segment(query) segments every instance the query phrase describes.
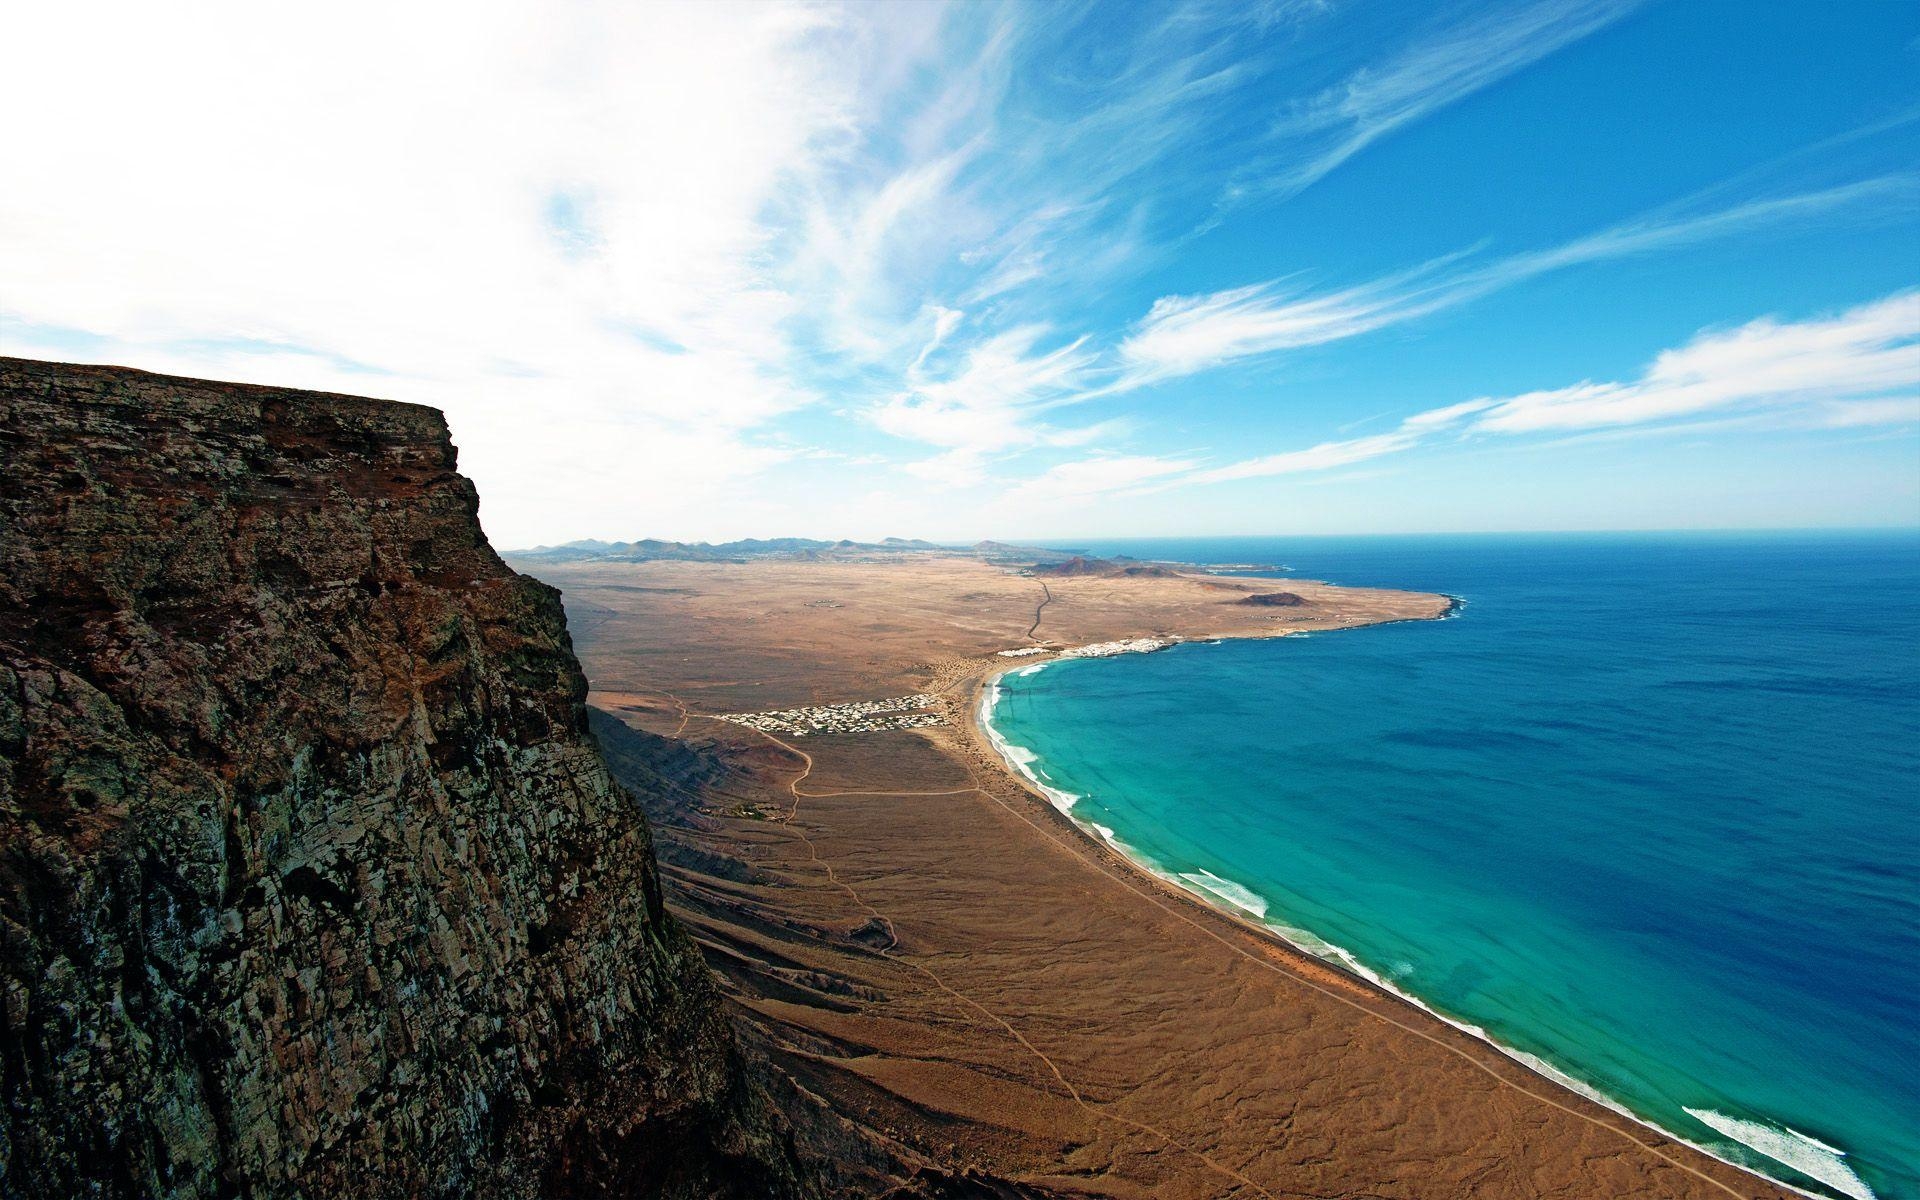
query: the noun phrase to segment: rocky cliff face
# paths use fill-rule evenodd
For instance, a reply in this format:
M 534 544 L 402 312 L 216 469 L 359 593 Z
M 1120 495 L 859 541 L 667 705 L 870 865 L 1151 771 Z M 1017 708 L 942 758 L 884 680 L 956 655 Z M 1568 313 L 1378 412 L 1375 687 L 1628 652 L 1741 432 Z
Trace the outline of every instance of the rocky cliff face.
M 773 1132 L 739 1115 L 742 1081 L 724 1015 L 698 953 L 663 911 L 646 827 L 587 737 L 583 686 L 553 590 L 506 569 L 485 542 L 440 414 L 381 401 L 166 378 L 122 370 L 0 360 L 0 1012 L 0 1195 L 303 1195 L 788 1194 L 801 1189 Z

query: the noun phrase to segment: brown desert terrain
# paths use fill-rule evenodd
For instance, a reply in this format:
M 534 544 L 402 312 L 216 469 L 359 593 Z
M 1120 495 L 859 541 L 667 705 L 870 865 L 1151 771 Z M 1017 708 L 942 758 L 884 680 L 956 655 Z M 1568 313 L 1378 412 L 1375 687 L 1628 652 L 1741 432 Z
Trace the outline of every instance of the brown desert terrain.
M 1287 581 L 1299 604 L 1246 602 L 1273 582 L 1183 573 L 1025 575 L 967 557 L 909 554 L 800 561 L 515 563 L 561 589 L 611 766 L 649 801 L 670 907 L 693 933 L 737 1008 L 747 1038 L 770 1049 L 795 1086 L 957 1173 L 973 1169 L 1048 1195 L 1135 1197 L 1786 1197 L 1784 1190 L 1634 1123 L 1534 1073 L 1427 1014 L 1141 874 L 1087 838 L 1006 770 L 971 721 L 985 679 L 1029 660 L 996 653 L 1024 646 L 1070 647 L 1118 639 L 1273 635 L 1444 615 L 1446 597 Z M 718 720 L 716 716 L 880 699 L 932 692 L 939 725 L 792 736 Z

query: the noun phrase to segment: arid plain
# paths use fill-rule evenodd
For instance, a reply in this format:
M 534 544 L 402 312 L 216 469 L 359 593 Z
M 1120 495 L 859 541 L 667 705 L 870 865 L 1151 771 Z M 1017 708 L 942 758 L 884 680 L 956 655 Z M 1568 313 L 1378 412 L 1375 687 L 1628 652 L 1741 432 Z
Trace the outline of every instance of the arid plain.
M 1783 1190 L 1640 1126 L 1530 1071 L 1433 1017 L 1141 874 L 1086 837 L 1003 767 L 971 721 L 985 679 L 1018 662 L 997 652 L 1037 644 L 1066 647 L 1118 639 L 1264 636 L 1443 615 L 1444 596 L 1181 573 L 1034 577 L 968 557 L 906 553 L 738 562 L 510 562 L 561 589 L 611 765 L 648 800 L 672 908 L 695 935 L 737 1006 L 745 1036 L 772 1049 L 789 1085 L 819 1095 L 935 1164 L 991 1172 L 1049 1194 L 1132 1197 L 1785 1197 Z M 932 692 L 945 726 L 786 738 L 716 719 L 729 714 L 877 699 Z M 1282 608 L 1240 603 L 1279 586 L 1303 601 Z

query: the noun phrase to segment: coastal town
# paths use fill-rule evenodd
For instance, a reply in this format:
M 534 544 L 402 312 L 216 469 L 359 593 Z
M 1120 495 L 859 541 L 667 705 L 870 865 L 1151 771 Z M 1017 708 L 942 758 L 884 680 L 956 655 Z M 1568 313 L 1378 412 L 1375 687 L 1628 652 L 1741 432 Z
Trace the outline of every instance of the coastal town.
M 1165 649 L 1175 644 L 1177 639 L 1148 637 L 1095 643 L 1072 648 L 1061 651 L 1059 656 L 1063 658 L 1099 658 L 1135 653 L 1148 653 Z
M 948 725 L 947 718 L 937 709 L 938 697 L 928 694 L 914 694 L 884 699 L 802 707 L 754 713 L 723 714 L 719 719 L 767 732 L 796 738 L 824 734 L 856 733 Z
M 922 693 L 887 698 L 756 712 L 721 714 L 717 719 L 782 736 L 795 738 L 831 734 L 849 734 L 950 725 L 940 708 L 938 695 Z M 1060 658 L 1093 658 L 1158 651 L 1177 643 L 1177 639 L 1148 637 L 1102 642 L 1074 647 L 1030 646 L 994 652 L 1000 657 L 1021 658 L 1050 654 Z
M 1134 653 L 1148 653 L 1164 649 L 1176 644 L 1179 639 L 1169 638 L 1145 637 L 1094 643 L 1076 647 L 1061 648 L 1041 645 L 1021 647 L 996 651 L 997 657 L 1022 658 L 1045 654 L 1053 654 L 1060 658 L 1098 658 Z

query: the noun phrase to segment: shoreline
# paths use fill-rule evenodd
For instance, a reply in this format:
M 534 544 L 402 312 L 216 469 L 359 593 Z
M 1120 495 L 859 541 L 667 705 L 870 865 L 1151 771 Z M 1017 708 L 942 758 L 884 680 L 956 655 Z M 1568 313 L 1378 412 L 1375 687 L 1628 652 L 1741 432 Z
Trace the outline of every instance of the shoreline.
M 1377 976 L 1343 948 L 1305 929 L 1283 926 L 1326 947 L 1338 957 L 1329 957 L 1236 905 L 1224 895 L 1174 877 L 1178 872 L 1156 870 L 1152 862 L 1100 825 L 1074 816 L 1071 811 L 1081 797 L 1060 801 L 1071 794 L 1035 779 L 1020 759 L 1007 751 L 1020 751 L 1039 761 L 1030 749 L 1010 743 L 993 725 L 989 713 L 1000 697 L 1000 681 L 1004 676 L 1032 674 L 1053 663 L 1072 660 L 1058 655 L 1035 663 L 1016 660 L 991 664 L 974 679 L 964 706 L 966 733 L 1011 782 L 1073 833 L 1077 849 L 1101 862 L 1109 858 L 1158 893 L 1192 905 L 1269 946 L 1281 948 L 1299 960 L 1273 966 L 1309 986 L 1325 990 L 1305 966 L 1332 972 L 1348 987 L 1362 991 L 1378 1003 L 1414 1013 L 1495 1052 L 1500 1060 L 1578 1101 L 1582 1101 L 1765 1184 L 1814 1200 L 1829 1200 L 1825 1195 L 1770 1175 L 1669 1130 L 1539 1056 L 1503 1044 L 1485 1029 L 1448 1015 Z M 1168 639 L 1145 654 L 1189 644 L 1218 644 L 1231 640 L 1264 640 L 1420 621 L 1436 621 L 1456 618 L 1467 602 L 1461 597 L 1436 592 L 1449 601 L 1446 609 L 1432 616 L 1356 622 L 1327 629 L 1226 634 Z M 1656 1154 L 1667 1155 L 1626 1130 L 1588 1113 L 1579 1114 Z M 1419 1035 L 1438 1040 L 1366 1005 L 1372 1014 Z M 1536 1097 L 1578 1114 L 1579 1109 L 1534 1092 Z M 1675 1160 L 1674 1165 L 1700 1175 L 1697 1170 Z M 1521 1085 L 1495 1074 L 1512 1087 Z M 1863 1186 L 1866 1200 L 1875 1195 Z
M 1045 1194 L 1128 1194 L 1199 1200 L 1230 1194 L 1402 1194 L 1531 1197 L 1541 1194 L 1790 1200 L 1798 1194 L 1675 1142 L 1550 1080 L 1428 1012 L 1176 885 L 1197 882 L 1259 908 L 1261 901 L 1220 879 L 1159 880 L 1035 793 L 978 729 L 981 690 L 1054 654 L 999 657 L 1033 625 L 1041 583 L 970 559 L 928 558 L 885 570 L 835 560 L 731 566 L 664 562 L 543 568 L 586 626 L 579 648 L 603 710 L 636 731 L 680 738 L 691 713 L 768 711 L 851 697 L 938 694 L 943 721 L 910 737 L 837 737 L 789 750 L 720 723 L 703 778 L 661 809 L 674 880 L 668 903 L 698 930 L 759 1036 L 790 1050 L 806 1086 L 852 1112 L 875 1112 L 930 1161 L 1031 1181 Z M 1302 607 L 1236 604 L 1268 582 L 1182 576 L 1054 579 L 1036 636 L 1049 650 L 1282 636 L 1462 613 L 1457 596 L 1288 578 Z M 1441 629 L 1400 635 L 1415 649 Z

